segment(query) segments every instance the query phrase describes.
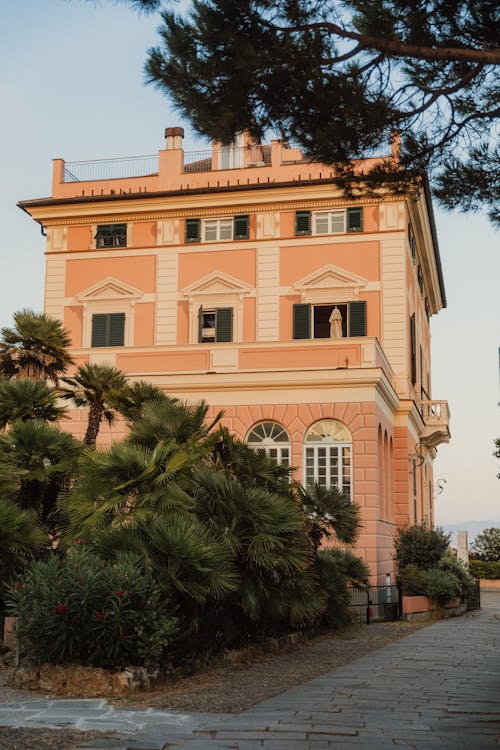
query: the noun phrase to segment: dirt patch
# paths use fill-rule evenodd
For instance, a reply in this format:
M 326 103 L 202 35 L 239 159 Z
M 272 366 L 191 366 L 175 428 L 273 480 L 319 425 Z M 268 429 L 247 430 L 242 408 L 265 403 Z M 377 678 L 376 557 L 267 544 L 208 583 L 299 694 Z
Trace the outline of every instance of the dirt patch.
M 59 730 L 54 729 L 18 728 L 0 727 L 0 750 L 70 750 L 96 738 L 112 737 L 115 735 L 96 732 L 63 729 Z

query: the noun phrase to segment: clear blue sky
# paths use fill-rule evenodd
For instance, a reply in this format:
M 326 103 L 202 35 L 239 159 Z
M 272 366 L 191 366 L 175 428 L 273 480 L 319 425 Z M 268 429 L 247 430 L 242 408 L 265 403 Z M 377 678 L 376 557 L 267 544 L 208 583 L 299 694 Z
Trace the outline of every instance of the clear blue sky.
M 106 0 L 94 3 L 81 0 L 0 0 L 0 69 L 3 73 L 0 88 L 0 205 L 3 245 L 0 257 L 0 325 L 9 325 L 12 312 L 25 306 L 42 310 L 44 241 L 37 225 L 16 207 L 17 200 L 49 196 L 51 180 L 51 158 L 61 157 L 71 161 L 156 153 L 163 145 L 163 128 L 182 123 L 187 131 L 185 149 L 201 148 L 164 97 L 144 83 L 143 66 L 146 49 L 156 43 L 158 18 L 138 16 L 126 7 Z M 433 399 L 448 399 L 451 410 L 452 444 L 439 448 L 435 477 L 446 479 L 444 492 L 436 498 L 436 518 L 444 524 L 474 519 L 500 519 L 500 481 L 496 477 L 500 464 L 492 455 L 494 438 L 500 435 L 498 348 L 500 344 L 500 238 L 481 215 L 444 214 L 437 208 L 437 225 L 449 307 L 431 320 L 433 336 Z

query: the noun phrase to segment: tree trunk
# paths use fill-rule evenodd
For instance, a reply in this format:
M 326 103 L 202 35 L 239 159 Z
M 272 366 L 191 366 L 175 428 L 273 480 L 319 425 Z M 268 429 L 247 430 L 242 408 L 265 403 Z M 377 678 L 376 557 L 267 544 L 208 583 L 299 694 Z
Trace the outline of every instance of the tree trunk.
M 104 406 L 103 402 L 99 399 L 91 403 L 89 411 L 87 430 L 84 439 L 84 444 L 91 446 L 95 445 L 100 426 L 103 418 Z

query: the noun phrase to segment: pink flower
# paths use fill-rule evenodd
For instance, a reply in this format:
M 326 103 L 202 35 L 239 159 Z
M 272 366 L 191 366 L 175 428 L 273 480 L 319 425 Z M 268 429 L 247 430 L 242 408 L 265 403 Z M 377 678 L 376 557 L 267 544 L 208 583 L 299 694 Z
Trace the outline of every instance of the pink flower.
M 96 613 L 96 618 L 100 620 L 104 620 L 106 616 L 106 614 L 102 612 L 98 612 L 100 613 Z
M 62 604 L 55 606 L 56 613 L 61 614 L 67 612 L 69 609 L 70 608 L 66 605 Z
M 125 592 L 126 594 L 126 592 L 119 590 L 121 591 L 116 591 L 116 596 L 120 597 L 124 595 Z

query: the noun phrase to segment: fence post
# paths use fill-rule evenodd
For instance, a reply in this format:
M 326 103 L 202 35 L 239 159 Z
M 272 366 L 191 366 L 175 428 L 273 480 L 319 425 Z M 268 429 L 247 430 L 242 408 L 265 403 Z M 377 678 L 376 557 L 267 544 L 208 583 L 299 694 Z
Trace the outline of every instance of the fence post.
M 397 582 L 398 600 L 398 619 L 401 620 L 403 619 L 403 612 L 402 591 L 402 587 L 400 581 Z
M 366 624 L 369 625 L 371 620 L 371 611 L 372 601 L 370 597 L 369 589 L 368 588 L 366 592 L 367 593 L 367 597 L 366 618 Z

